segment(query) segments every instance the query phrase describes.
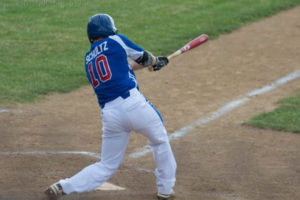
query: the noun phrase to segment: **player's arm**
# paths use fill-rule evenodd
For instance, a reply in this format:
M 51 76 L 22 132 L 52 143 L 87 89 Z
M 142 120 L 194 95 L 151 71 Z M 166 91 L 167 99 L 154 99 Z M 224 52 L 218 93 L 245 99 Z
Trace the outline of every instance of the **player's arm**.
M 130 66 L 132 69 L 134 71 L 145 68 L 146 67 L 137 63 L 133 60 L 129 58 L 128 57 L 128 61 L 130 65 Z
M 132 62 L 130 63 L 133 70 L 143 69 L 142 68 L 153 66 L 154 71 L 160 70 L 160 69 L 168 64 L 168 58 L 163 56 L 156 56 L 158 57 L 153 56 L 153 54 L 147 51 L 144 51 L 143 55 L 136 59 L 135 62 Z
M 130 60 L 130 63 L 131 67 L 134 71 L 137 70 L 147 67 L 148 67 L 152 66 L 156 64 L 156 59 L 150 52 L 146 51 L 144 51 L 144 52 L 141 56 L 134 60 Z

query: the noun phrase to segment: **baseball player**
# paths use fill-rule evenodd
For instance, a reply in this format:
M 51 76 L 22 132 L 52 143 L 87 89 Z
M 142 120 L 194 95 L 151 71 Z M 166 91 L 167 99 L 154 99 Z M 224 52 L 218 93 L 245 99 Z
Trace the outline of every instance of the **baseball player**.
M 70 178 L 63 179 L 47 188 L 46 193 L 52 198 L 56 199 L 62 195 L 67 195 L 74 192 L 78 193 L 82 193 L 91 191 L 98 187 L 108 180 L 117 170 L 125 153 L 129 140 L 131 131 L 135 131 L 143 135 L 148 138 L 149 144 L 152 147 L 156 166 L 155 174 L 157 179 L 157 199 L 168 199 L 172 197 L 174 193 L 173 188 L 175 184 L 176 162 L 170 146 L 166 130 L 161 117 L 159 113 L 147 99 L 139 92 L 139 89 L 134 71 L 142 68 L 153 67 L 155 72 L 168 64 L 168 58 L 161 56 L 154 57 L 150 52 L 144 50 L 140 47 L 133 43 L 125 36 L 118 34 L 112 17 L 106 14 L 96 14 L 89 19 L 87 27 L 87 34 L 92 48 L 86 53 L 85 60 L 85 66 L 87 77 L 93 87 L 102 111 L 102 142 L 101 161 L 88 166 Z M 129 57 L 134 62 L 128 62 Z

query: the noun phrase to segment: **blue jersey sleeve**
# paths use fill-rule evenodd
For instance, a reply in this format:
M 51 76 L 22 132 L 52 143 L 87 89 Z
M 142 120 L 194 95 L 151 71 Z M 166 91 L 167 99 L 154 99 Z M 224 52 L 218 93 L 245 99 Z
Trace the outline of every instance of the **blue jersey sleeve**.
M 122 35 L 118 34 L 115 35 L 109 36 L 109 38 L 114 40 L 120 44 L 125 51 L 128 57 L 134 60 L 136 60 L 143 55 L 144 51 L 145 50 L 132 42 L 126 37 Z

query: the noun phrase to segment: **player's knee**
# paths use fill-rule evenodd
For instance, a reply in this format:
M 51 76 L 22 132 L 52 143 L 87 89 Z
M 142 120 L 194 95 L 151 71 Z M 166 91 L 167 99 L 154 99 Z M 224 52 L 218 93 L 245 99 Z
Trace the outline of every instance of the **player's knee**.
M 150 146 L 154 147 L 155 146 L 161 145 L 167 143 L 169 143 L 169 140 L 167 135 L 162 135 L 158 137 L 156 137 L 149 139 L 149 142 L 148 142 Z

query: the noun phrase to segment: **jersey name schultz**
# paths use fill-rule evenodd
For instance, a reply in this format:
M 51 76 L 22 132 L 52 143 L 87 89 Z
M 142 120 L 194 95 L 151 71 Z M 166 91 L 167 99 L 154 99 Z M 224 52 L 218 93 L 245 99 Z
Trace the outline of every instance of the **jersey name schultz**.
M 87 76 L 98 98 L 100 105 L 112 100 L 122 95 L 134 87 L 138 87 L 135 75 L 128 63 L 127 56 L 135 60 L 136 59 L 143 54 L 143 49 L 134 44 L 128 39 L 124 36 L 118 34 L 103 39 L 97 42 L 91 44 L 91 48 L 89 52 L 86 53 L 85 62 L 85 67 Z

